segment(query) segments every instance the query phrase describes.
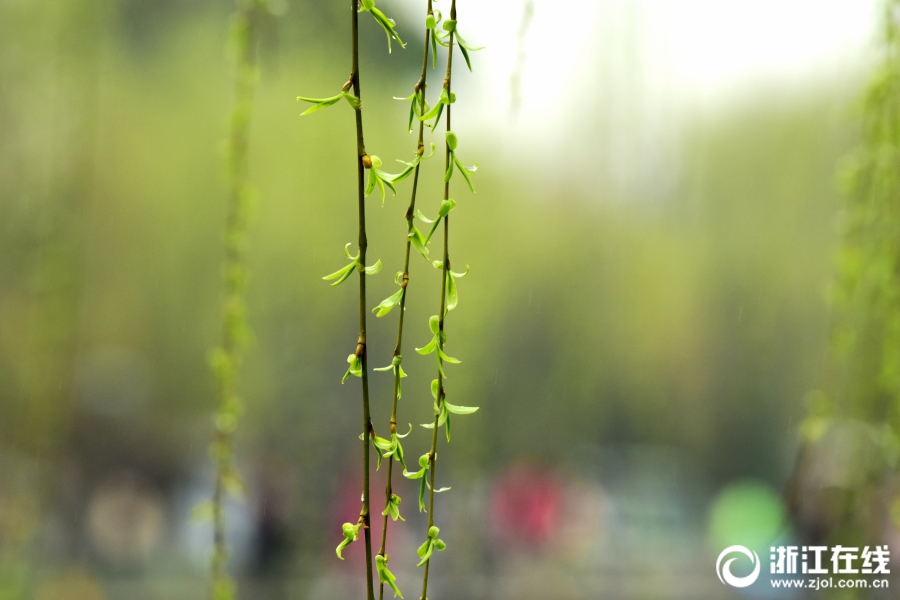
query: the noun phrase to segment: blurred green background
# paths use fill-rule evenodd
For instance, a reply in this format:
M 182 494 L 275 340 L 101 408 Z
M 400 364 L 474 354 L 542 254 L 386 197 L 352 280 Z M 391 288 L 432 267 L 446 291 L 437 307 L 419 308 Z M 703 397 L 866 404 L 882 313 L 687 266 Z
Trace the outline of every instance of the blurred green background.
M 482 411 L 454 421 L 454 443 L 441 446 L 441 527 L 450 549 L 435 565 L 434 598 L 725 598 L 733 596 L 715 579 L 714 558 L 724 546 L 799 539 L 804 533 L 783 506 L 811 390 L 822 387 L 829 348 L 828 290 L 840 241 L 836 165 L 859 139 L 858 99 L 867 69 L 843 63 L 788 86 L 759 85 L 714 106 L 653 104 L 654 94 L 627 77 L 602 78 L 611 56 L 641 72 L 625 42 L 578 55 L 584 84 L 541 123 L 538 111 L 508 109 L 508 73 L 483 79 L 462 72 L 455 118 L 465 161 L 479 161 L 475 196 L 457 186 L 453 230 L 454 266 L 473 268 L 460 285 L 461 304 L 448 321 L 451 354 L 464 362 L 449 373 L 453 399 Z M 210 493 L 212 474 L 207 455 L 215 396 L 205 354 L 217 343 L 226 192 L 223 157 L 233 75 L 226 48 L 230 1 L 2 0 L 0 4 L 0 599 L 172 599 L 205 597 L 209 530 L 187 518 L 192 505 Z M 345 264 L 340 248 L 356 236 L 353 120 L 344 103 L 302 119 L 296 95 L 329 96 L 347 79 L 346 3 L 290 1 L 283 15 L 264 18 L 259 49 L 261 74 L 251 128 L 250 179 L 259 196 L 250 232 L 249 321 L 254 334 L 241 377 L 247 411 L 237 436 L 237 459 L 251 492 L 230 508 L 232 560 L 244 598 L 344 598 L 359 595 L 360 547 L 339 565 L 332 551 L 357 507 L 358 380 L 339 383 L 356 340 L 355 284 L 330 289 L 320 278 Z M 410 158 L 415 142 L 405 131 L 408 92 L 422 58 L 416 6 L 384 1 L 410 43 L 388 56 L 377 24 L 361 21 L 367 147 L 386 161 Z M 408 186 L 395 198 L 369 197 L 369 255 L 386 266 L 369 284 L 372 307 L 393 292 L 392 274 L 401 268 Z M 438 272 L 414 256 L 406 347 L 428 342 L 427 318 L 437 310 Z M 401 423 L 430 421 L 433 359 L 407 352 Z M 392 569 L 412 595 L 419 575 L 412 557 L 425 520 L 415 513 L 415 487 L 402 484 L 406 523 L 398 525 Z M 370 321 L 371 365 L 389 364 L 396 324 L 395 314 Z M 429 215 L 438 207 L 441 174 L 436 162 L 425 162 L 419 206 Z M 375 373 L 372 392 L 375 427 L 388 427 L 391 376 Z M 425 453 L 429 437 L 419 427 L 405 442 L 409 457 Z M 549 39 L 519 35 L 528 62 Z M 506 28 L 519 28 L 523 4 L 510 5 Z M 632 95 L 657 109 L 618 110 Z M 573 9 L 538 3 L 536 12 Z

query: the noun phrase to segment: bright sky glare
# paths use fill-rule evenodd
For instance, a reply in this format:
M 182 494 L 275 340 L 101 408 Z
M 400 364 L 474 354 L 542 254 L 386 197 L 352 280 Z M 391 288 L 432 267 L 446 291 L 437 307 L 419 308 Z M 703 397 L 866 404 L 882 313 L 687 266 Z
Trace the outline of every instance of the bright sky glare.
M 874 36 L 878 0 L 755 0 L 749 3 L 732 0 L 532 0 L 535 13 L 527 33 L 527 52 L 522 73 L 522 89 L 527 101 L 536 97 L 552 103 L 590 76 L 599 63 L 624 60 L 647 73 L 659 72 L 671 87 L 670 92 L 720 98 L 760 79 L 792 80 L 855 60 Z M 478 72 L 507 96 L 509 75 L 515 66 L 519 49 L 517 34 L 526 0 L 512 2 L 497 0 L 479 0 L 468 5 L 460 2 L 459 23 L 469 42 L 487 44 L 488 50 L 477 55 Z M 449 0 L 441 0 L 435 5 L 447 11 Z

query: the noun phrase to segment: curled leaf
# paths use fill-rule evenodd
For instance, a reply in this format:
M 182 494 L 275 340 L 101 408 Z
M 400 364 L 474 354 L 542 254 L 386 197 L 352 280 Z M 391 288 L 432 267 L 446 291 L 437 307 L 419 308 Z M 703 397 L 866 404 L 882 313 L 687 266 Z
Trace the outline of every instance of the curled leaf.
M 339 559 L 343 560 L 342 554 L 342 550 L 350 544 L 358 539 L 358 535 L 361 524 L 344 523 L 342 526 L 342 532 L 345 538 L 336 548 L 336 553 Z
M 348 278 L 352 273 L 355 268 L 359 266 L 359 253 L 356 257 L 349 255 L 349 249 L 350 243 L 345 245 L 344 253 L 352 262 L 335 272 L 331 274 L 324 276 L 322 280 L 327 280 L 338 279 L 333 283 L 329 285 L 333 286 L 337 286 Z
M 395 582 L 397 578 L 388 570 L 387 566 L 388 558 L 379 554 L 376 557 L 376 570 L 377 570 L 380 582 L 388 584 L 392 588 L 395 597 L 403 598 L 402 594 Z
M 347 360 L 350 366 L 344 375 L 341 381 L 342 385 L 351 375 L 358 377 L 362 377 L 362 365 L 360 357 L 355 354 L 350 354 Z
M 400 303 L 404 294 L 405 290 L 404 288 L 400 288 L 399 290 L 384 300 L 372 310 L 376 313 L 376 317 L 381 317 L 387 314 L 396 306 Z M 383 369 L 376 369 L 379 370 L 388 370 L 393 367 L 390 366 Z
M 321 98 L 321 99 L 298 96 L 297 100 L 314 104 L 300 115 L 302 116 L 307 115 L 332 105 L 338 102 L 344 95 L 344 91 L 335 96 L 327 98 Z
M 382 265 L 380 259 L 376 261 L 376 264 L 365 268 L 365 273 L 368 275 L 374 275 L 381 271 Z
M 480 407 L 476 407 L 456 406 L 446 402 L 444 402 L 444 406 L 446 407 L 448 411 L 454 414 L 463 415 L 472 414 L 478 411 Z

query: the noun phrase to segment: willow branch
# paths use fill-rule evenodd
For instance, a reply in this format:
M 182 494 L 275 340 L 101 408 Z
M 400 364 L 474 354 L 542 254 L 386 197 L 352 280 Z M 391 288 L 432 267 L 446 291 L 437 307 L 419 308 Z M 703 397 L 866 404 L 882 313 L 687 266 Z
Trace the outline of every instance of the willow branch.
M 226 253 L 224 264 L 224 294 L 222 316 L 222 344 L 213 352 L 211 361 L 219 394 L 215 436 L 212 447 L 216 473 L 211 509 L 214 548 L 211 563 L 211 595 L 216 598 L 232 598 L 234 594 L 233 585 L 225 570 L 228 555 L 225 532 L 224 502 L 228 492 L 242 486 L 233 465 L 233 438 L 240 409 L 236 385 L 247 329 L 244 312 L 246 224 L 250 191 L 247 179 L 247 153 L 250 118 L 255 88 L 256 72 L 253 48 L 254 29 L 252 12 L 256 7 L 254 2 L 246 2 L 235 17 L 232 33 L 236 49 L 235 102 L 230 125 L 228 166 L 229 196 L 225 235 Z
M 439 333 L 437 340 L 439 350 L 437 360 L 442 363 L 441 353 L 443 349 L 443 334 L 446 316 L 447 282 L 450 267 L 449 250 L 449 214 L 444 217 L 443 246 L 443 266 L 441 274 L 441 290 L 439 320 Z M 432 434 L 432 441 L 429 456 L 429 485 L 428 526 L 429 532 L 434 525 L 434 507 L 436 452 L 439 426 L 439 411 L 435 411 Z M 454 31 L 451 30 L 448 40 L 448 51 L 447 68 L 443 85 L 449 97 L 451 90 L 452 64 L 454 41 Z M 438 372 L 438 389 L 437 398 L 438 406 L 445 399 L 443 369 L 439 367 Z M 427 592 L 430 564 L 430 558 L 424 565 L 423 583 L 420 600 L 427 600 Z M 448 141 L 445 145 L 445 171 L 451 167 L 451 149 Z M 451 132 L 451 112 L 452 104 L 447 104 L 446 109 L 446 130 Z M 449 200 L 450 180 L 444 182 L 443 200 Z M 451 20 L 456 20 L 456 1 L 452 0 L 450 16 Z
M 369 468 L 370 459 L 369 455 L 370 439 L 369 433 L 372 428 L 370 413 L 366 340 L 366 271 L 360 268 L 359 273 L 359 338 L 356 353 L 361 361 L 362 376 L 363 432 L 363 504 L 359 519 L 363 527 L 366 559 L 366 580 L 368 600 L 374 600 L 371 533 L 370 527 Z M 360 264 L 365 266 L 367 245 L 365 210 L 365 169 L 373 164 L 365 150 L 361 104 L 358 37 L 358 0 L 350 0 L 352 19 L 352 62 L 350 78 L 348 84 L 352 85 L 354 94 L 360 101 L 355 104 L 357 155 L 358 194 L 358 244 Z
M 412 243 L 407 236 L 402 279 L 402 286 L 404 290 L 399 306 L 398 331 L 393 357 L 401 356 L 406 301 L 409 290 L 409 268 Z M 425 115 L 425 91 L 431 30 L 426 27 L 421 75 L 414 88 L 419 102 L 419 116 Z M 405 215 L 407 223 L 407 231 L 412 231 L 415 212 L 419 172 L 422 161 L 418 161 L 414 169 L 410 203 Z M 401 382 L 400 368 L 395 368 L 390 430 L 391 435 L 396 434 L 397 411 Z M 388 465 L 385 495 L 386 508 L 391 503 L 392 489 L 392 474 L 394 460 L 389 460 Z M 386 556 L 386 549 L 389 515 L 389 511 L 385 510 L 382 532 L 382 538 L 379 555 Z M 424 152 L 424 121 L 419 119 L 417 147 L 417 153 L 421 156 Z M 379 600 L 383 600 L 384 590 L 384 582 L 379 582 Z M 427 15 L 433 15 L 432 0 L 428 0 Z

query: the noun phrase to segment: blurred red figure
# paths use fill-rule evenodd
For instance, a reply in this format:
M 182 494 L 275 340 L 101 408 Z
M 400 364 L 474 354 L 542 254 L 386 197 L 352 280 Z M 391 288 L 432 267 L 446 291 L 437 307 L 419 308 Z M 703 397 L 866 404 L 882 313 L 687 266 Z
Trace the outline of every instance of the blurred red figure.
M 532 463 L 522 462 L 512 466 L 499 476 L 494 485 L 489 502 L 490 527 L 493 540 L 508 550 L 523 548 L 542 550 L 550 548 L 556 536 L 562 513 L 564 496 L 562 489 L 562 478 L 550 468 Z

